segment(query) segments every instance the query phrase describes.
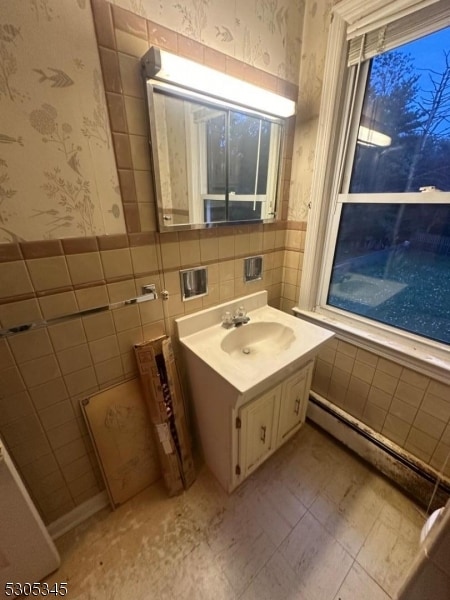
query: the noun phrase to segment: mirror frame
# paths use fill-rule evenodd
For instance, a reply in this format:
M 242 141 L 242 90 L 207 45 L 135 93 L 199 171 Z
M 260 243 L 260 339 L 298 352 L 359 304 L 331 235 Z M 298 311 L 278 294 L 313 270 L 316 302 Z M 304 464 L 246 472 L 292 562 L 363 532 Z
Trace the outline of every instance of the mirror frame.
M 156 215 L 159 232 L 173 232 L 185 230 L 194 230 L 250 224 L 273 223 L 277 221 L 282 198 L 287 138 L 287 118 L 278 117 L 237 104 L 219 99 L 202 93 L 149 77 L 145 61 L 147 54 L 142 59 L 142 71 L 146 94 L 150 159 L 154 192 L 156 203 Z M 163 198 L 160 174 L 160 167 L 156 141 L 157 135 L 156 116 L 154 97 L 155 93 L 163 94 L 197 102 L 219 109 L 234 110 L 258 118 L 262 118 L 280 126 L 280 142 L 278 156 L 273 214 L 273 218 L 262 218 L 242 220 L 176 224 L 168 224 L 164 214 Z

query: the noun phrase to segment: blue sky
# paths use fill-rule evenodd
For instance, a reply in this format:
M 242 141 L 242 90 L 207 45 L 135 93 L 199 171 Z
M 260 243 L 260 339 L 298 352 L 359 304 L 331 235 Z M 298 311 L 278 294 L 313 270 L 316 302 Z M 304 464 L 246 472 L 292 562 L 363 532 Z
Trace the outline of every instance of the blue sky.
M 408 53 L 413 57 L 415 66 L 419 69 L 424 69 L 431 68 L 435 71 L 442 72 L 445 64 L 444 59 L 443 50 L 450 51 L 450 26 L 444 29 L 398 48 Z M 419 83 L 424 90 L 430 89 L 429 74 L 424 72 Z

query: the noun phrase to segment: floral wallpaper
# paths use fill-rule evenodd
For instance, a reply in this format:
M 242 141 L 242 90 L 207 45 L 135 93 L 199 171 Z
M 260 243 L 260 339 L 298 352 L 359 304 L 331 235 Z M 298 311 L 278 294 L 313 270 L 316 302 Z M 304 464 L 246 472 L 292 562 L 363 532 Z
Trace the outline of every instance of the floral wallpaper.
M 117 5 L 211 47 L 237 59 L 297 84 L 300 62 L 302 22 L 305 4 L 305 0 L 228 0 L 184 0 L 180 2 L 173 0 L 111 0 Z
M 0 0 L 0 197 L 0 243 L 18 241 L 120 233 L 125 230 L 108 118 L 89 0 L 23 0 L 16 2 Z
M 90 0 L 0 0 L 0 243 L 120 233 L 125 231 L 123 213 L 91 9 Z M 244 2 L 237 0 L 113 0 L 113 3 L 258 68 L 296 83 L 300 74 L 304 81 L 315 83 L 304 96 L 300 95 L 300 106 L 317 106 L 320 95 L 320 70 L 326 46 L 324 32 L 328 7 L 326 0 L 251 0 Z M 300 68 L 304 14 L 315 28 L 305 28 L 308 43 L 306 71 Z M 303 213 L 297 206 L 304 206 L 304 197 L 299 192 L 294 173 L 292 189 L 295 201 L 289 218 L 296 219 Z M 300 145 L 297 149 L 298 156 L 310 156 L 310 151 L 301 151 Z
M 299 92 L 293 158 L 288 220 L 307 221 L 311 199 L 311 187 L 314 164 L 317 133 L 327 41 L 332 6 L 338 2 L 335 0 L 306 0 L 302 46 L 302 52 L 299 79 Z

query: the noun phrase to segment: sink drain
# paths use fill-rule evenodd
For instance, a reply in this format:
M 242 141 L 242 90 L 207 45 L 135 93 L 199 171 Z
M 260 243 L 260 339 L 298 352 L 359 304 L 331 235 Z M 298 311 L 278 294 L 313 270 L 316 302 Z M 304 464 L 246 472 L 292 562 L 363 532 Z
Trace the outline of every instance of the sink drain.
M 250 354 L 250 348 L 246 347 L 242 349 L 242 353 L 247 354 L 247 355 Z

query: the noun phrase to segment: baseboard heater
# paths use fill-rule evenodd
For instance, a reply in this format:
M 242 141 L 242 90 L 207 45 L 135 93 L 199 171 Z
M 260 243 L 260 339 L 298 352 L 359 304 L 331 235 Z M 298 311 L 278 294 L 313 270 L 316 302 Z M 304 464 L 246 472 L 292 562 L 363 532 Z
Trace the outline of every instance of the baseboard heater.
M 424 462 L 410 454 L 360 421 L 311 390 L 307 415 L 308 419 L 320 427 L 375 467 L 418 501 L 422 506 L 431 511 L 444 505 L 450 496 L 450 482 Z

